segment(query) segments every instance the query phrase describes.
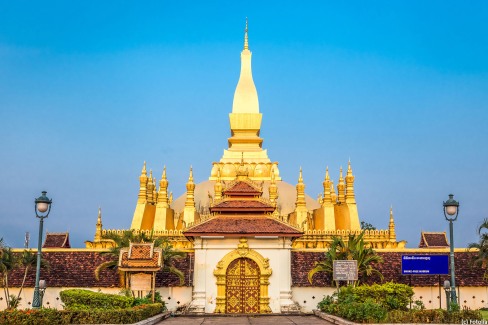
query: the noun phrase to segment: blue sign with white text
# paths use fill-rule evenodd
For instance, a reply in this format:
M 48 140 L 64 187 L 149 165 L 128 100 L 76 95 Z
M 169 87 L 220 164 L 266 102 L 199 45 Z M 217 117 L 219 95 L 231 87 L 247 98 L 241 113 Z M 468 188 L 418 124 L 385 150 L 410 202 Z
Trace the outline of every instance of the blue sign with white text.
M 439 274 L 444 275 L 449 274 L 449 255 L 402 255 L 402 275 L 437 275 Z

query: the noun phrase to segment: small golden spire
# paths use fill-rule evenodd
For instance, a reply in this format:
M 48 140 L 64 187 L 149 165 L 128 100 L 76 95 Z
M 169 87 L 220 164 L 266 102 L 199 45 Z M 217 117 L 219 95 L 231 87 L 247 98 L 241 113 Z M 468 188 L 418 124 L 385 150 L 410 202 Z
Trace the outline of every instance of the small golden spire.
M 94 238 L 94 241 L 97 242 L 101 241 L 102 237 L 102 220 L 101 207 L 99 207 L 98 212 L 97 222 L 96 226 L 96 230 Z
M 249 49 L 248 40 L 248 19 L 246 16 L 245 36 L 244 37 L 244 50 L 248 50 Z
M 390 212 L 389 229 L 389 239 L 392 241 L 396 241 L 396 237 L 395 226 L 393 214 L 392 205 L 390 208 Z
M 300 207 L 306 207 L 305 192 L 305 185 L 303 182 L 302 168 L 300 167 L 298 183 L 296 186 L 297 193 L 296 202 L 296 207 L 302 206 Z
M 157 204 L 161 206 L 167 208 L 169 207 L 167 190 L 168 186 L 168 184 L 166 172 L 166 166 L 164 166 L 161 179 L 159 183 L 159 191 L 157 194 Z
M 331 185 L 330 186 L 331 200 L 333 204 L 336 204 L 337 199 L 337 195 L 335 191 L 335 189 L 334 182 L 332 181 L 330 183 Z
M 216 201 L 221 199 L 222 197 L 222 189 L 221 176 L 220 167 L 218 167 L 217 174 L 217 179 L 215 184 L 214 185 L 214 198 Z
M 187 184 L 186 185 L 187 192 L 185 204 L 186 207 L 193 207 L 195 206 L 194 197 L 194 193 L 195 185 L 193 181 L 193 175 L 192 168 L 190 165 L 190 173 Z
M 346 188 L 343 176 L 343 170 L 341 165 L 340 169 L 340 173 L 339 180 L 337 187 L 338 193 L 338 202 L 343 203 L 345 202 L 345 190 Z
M 173 194 L 171 190 L 169 197 L 169 202 L 167 202 L 171 205 L 173 201 Z
M 146 162 L 144 161 L 143 167 L 139 178 L 140 182 L 140 188 L 138 196 L 138 200 L 137 203 L 140 204 L 146 203 L 147 197 L 147 186 L 148 180 L 146 168 Z
M 272 168 L 271 171 L 271 181 L 269 187 L 269 199 L 273 204 L 276 207 L 277 205 L 277 200 L 279 196 L 278 192 L 278 188 L 276 184 L 275 176 L 274 172 L 274 168 Z M 275 208 L 275 212 L 277 212 L 277 211 Z
M 347 173 L 345 180 L 346 184 L 346 203 L 354 204 L 356 203 L 355 199 L 354 188 L 354 181 L 355 177 L 353 175 L 351 166 L 351 162 L 349 159 Z
M 331 187 L 331 183 L 328 169 L 328 165 L 326 168 L 326 172 L 323 184 L 324 191 L 322 200 L 322 204 L 327 204 L 328 206 L 331 202 L 332 204 L 331 193 L 330 189 Z

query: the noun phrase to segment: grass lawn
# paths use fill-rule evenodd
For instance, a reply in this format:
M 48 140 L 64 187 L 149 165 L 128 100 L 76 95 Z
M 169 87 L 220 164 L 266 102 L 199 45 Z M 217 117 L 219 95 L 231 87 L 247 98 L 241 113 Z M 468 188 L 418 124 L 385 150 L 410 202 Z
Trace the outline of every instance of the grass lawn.
M 488 310 L 480 310 L 480 311 L 482 315 L 483 319 L 488 320 Z

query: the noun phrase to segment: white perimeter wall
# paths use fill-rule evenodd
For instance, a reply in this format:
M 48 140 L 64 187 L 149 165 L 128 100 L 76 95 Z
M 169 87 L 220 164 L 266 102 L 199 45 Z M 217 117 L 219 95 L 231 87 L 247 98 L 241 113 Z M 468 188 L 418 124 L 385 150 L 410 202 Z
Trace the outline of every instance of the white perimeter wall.
M 177 307 L 190 303 L 192 296 L 192 287 L 162 287 L 156 289 L 161 295 L 163 302 L 164 300 L 169 311 L 174 311 Z M 45 292 L 43 300 L 43 306 L 58 309 L 62 309 L 62 303 L 58 292 L 69 289 L 85 289 L 93 291 L 98 291 L 111 294 L 119 294 L 122 288 L 70 288 L 56 287 L 50 288 L 48 287 Z M 23 309 L 32 307 L 27 303 L 32 302 L 34 289 L 32 288 L 24 288 L 21 294 L 21 302 L 19 308 Z M 3 298 L 0 302 L 0 310 L 6 309 L 6 304 L 3 289 L 0 292 L 0 297 Z M 10 288 L 10 294 L 18 294 L 20 288 Z

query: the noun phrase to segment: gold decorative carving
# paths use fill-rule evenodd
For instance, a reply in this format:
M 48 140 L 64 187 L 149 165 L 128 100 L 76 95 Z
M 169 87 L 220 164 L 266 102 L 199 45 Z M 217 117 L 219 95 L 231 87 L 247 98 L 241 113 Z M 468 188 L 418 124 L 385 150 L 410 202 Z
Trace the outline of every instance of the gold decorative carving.
M 268 290 L 269 281 L 272 271 L 269 267 L 269 259 L 265 258 L 255 250 L 249 248 L 246 238 L 241 238 L 239 241 L 238 247 L 224 256 L 217 264 L 214 274 L 217 279 L 217 292 L 215 313 L 223 313 L 228 312 L 226 308 L 228 295 L 226 290 L 228 285 L 227 278 L 229 268 L 233 262 L 234 262 L 233 267 L 236 267 L 237 263 L 246 270 L 246 260 L 251 260 L 252 262 L 247 263 L 248 267 L 247 271 L 252 273 L 249 265 L 257 265 L 259 269 L 259 294 L 257 295 L 255 291 L 249 292 L 240 292 L 241 296 L 235 293 L 231 296 L 235 298 L 233 303 L 236 304 L 236 300 L 244 294 L 250 299 L 248 303 L 252 300 L 250 296 L 259 301 L 259 306 L 258 313 L 270 313 Z M 245 307 L 242 312 L 246 312 Z M 239 262 L 235 262 L 233 261 L 239 260 Z

